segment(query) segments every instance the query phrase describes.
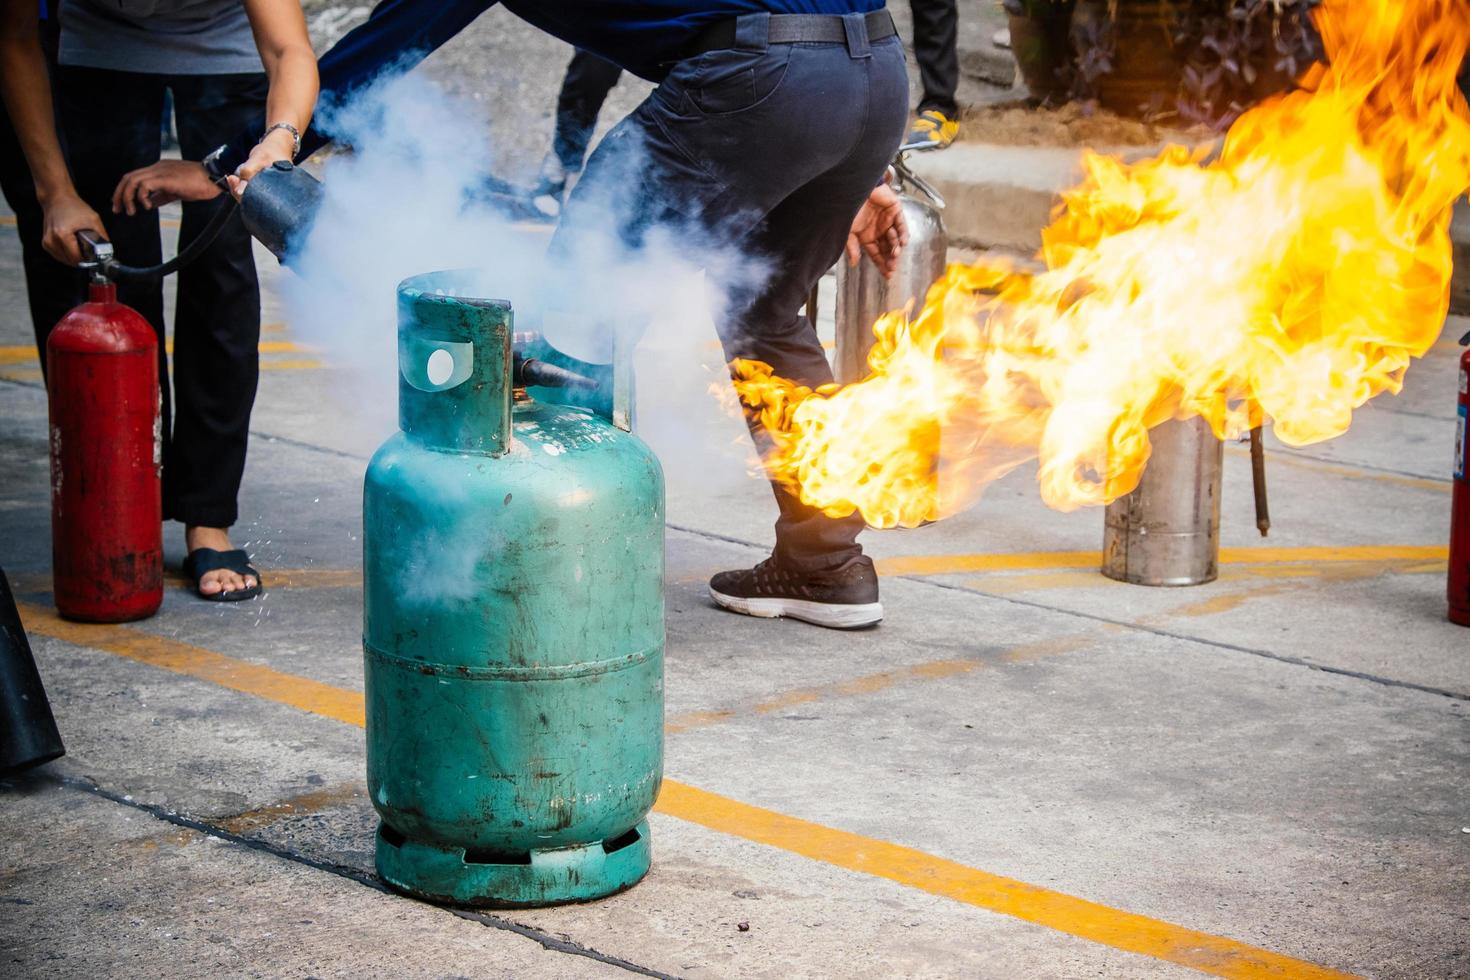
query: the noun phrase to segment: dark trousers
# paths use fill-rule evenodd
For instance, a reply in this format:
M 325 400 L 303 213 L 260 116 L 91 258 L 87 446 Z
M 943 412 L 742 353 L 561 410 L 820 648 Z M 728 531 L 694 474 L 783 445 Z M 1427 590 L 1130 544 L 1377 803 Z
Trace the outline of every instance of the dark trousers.
M 43 231 L 42 212 L 36 197 L 32 177 L 5 107 L 0 102 L 0 190 L 16 217 L 17 230 L 22 250 L 22 259 L 30 313 L 44 371 L 44 339 L 60 318 L 83 298 L 82 286 L 76 271 L 52 258 L 41 245 Z M 54 64 L 54 38 L 53 23 L 42 24 L 43 47 L 46 51 L 48 64 Z
M 202 256 L 177 274 L 172 406 L 166 379 L 163 384 L 164 424 L 163 516 L 188 524 L 227 528 L 238 518 L 237 498 L 245 464 L 249 420 L 257 386 L 260 300 L 250 238 L 236 215 Z M 264 74 L 173 76 L 60 66 L 54 79 L 58 118 L 67 146 L 69 168 L 80 195 L 101 215 L 120 262 L 144 267 L 162 261 L 158 211 L 141 211 L 133 216 L 111 213 L 111 195 L 121 175 L 159 160 L 160 128 L 165 88 L 172 92 L 182 157 L 196 160 L 252 122 L 263 109 L 268 86 Z M 118 283 L 119 300 L 142 313 L 159 335 L 161 378 L 167 379 L 162 283 Z M 185 204 L 180 235 L 183 248 L 229 200 L 222 196 L 211 201 Z
M 957 111 L 956 95 L 959 71 L 957 48 L 958 15 L 957 0 L 911 0 L 915 54 L 923 90 L 919 111 L 936 109 L 953 119 Z
M 614 226 L 627 246 L 638 247 L 653 228 L 675 236 L 692 256 L 706 248 L 723 261 L 709 263 L 706 272 L 725 300 L 714 313 L 726 357 L 765 361 L 781 376 L 811 387 L 832 382 L 833 376 L 815 329 L 801 311 L 810 289 L 841 255 L 852 219 L 883 174 L 903 135 L 908 104 L 904 50 L 896 37 L 868 45 L 861 18 L 854 18 L 849 44 L 766 44 L 769 14 L 740 16 L 735 47 L 678 63 L 656 91 L 599 144 L 569 202 L 551 252 L 575 254 L 578 238 Z M 865 525 L 860 515 L 831 519 L 777 485 L 776 558 L 809 571 L 832 568 L 862 553 L 856 538 Z M 768 437 L 753 418 L 750 427 L 759 448 L 768 445 Z
M 568 65 L 557 100 L 553 150 L 567 175 L 575 174 L 581 171 L 600 111 L 610 91 L 616 84 L 621 74 L 618 66 L 579 48 Z

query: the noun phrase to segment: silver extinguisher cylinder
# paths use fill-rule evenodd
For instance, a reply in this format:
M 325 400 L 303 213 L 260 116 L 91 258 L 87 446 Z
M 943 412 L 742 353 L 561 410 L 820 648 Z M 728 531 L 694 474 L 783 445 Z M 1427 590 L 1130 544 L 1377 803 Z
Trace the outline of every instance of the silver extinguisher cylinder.
M 901 193 L 900 198 L 911 241 L 901 253 L 897 270 L 891 279 L 885 279 L 876 265 L 866 256 L 861 257 L 856 267 L 849 265 L 845 257 L 839 260 L 836 271 L 835 345 L 834 372 L 837 382 L 844 384 L 860 381 L 868 375 L 867 358 L 875 342 L 874 325 L 882 314 L 901 309 L 911 302 L 910 317 L 916 316 L 922 306 L 928 289 L 945 272 L 948 244 L 940 209 L 928 201 L 907 193 Z
M 1102 571 L 1107 577 L 1134 584 L 1153 586 L 1187 586 L 1207 583 L 1218 578 L 1219 554 L 1220 501 L 1223 466 L 1223 445 L 1203 418 L 1171 420 L 1153 428 L 1149 433 L 1152 450 L 1138 487 L 1106 507 Z

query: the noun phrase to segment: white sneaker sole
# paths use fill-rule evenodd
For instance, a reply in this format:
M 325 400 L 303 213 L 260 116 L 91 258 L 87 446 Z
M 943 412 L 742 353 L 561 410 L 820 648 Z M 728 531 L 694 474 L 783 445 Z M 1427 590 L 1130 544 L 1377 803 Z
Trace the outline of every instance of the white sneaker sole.
M 828 628 L 841 629 L 856 629 L 878 624 L 883 618 L 883 606 L 878 602 L 863 604 L 833 604 L 773 597 L 744 598 L 726 595 L 710 587 L 709 594 L 716 603 L 727 610 L 760 618 L 791 618 Z

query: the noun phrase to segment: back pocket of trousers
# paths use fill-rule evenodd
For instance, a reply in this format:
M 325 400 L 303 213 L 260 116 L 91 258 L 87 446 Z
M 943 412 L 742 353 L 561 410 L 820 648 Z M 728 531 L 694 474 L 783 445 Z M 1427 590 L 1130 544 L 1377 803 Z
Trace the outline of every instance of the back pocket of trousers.
M 734 50 L 712 54 L 710 63 L 700 71 L 690 87 L 690 97 L 701 112 L 711 115 L 726 114 L 746 110 L 765 100 L 779 87 L 786 73 L 791 52 L 789 45 L 779 45 L 762 52 Z

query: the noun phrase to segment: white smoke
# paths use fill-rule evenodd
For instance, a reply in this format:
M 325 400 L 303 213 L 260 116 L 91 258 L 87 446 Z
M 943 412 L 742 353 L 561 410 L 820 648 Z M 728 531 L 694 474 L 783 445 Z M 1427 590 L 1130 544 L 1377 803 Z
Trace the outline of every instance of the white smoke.
M 561 267 L 549 269 L 544 254 L 552 229 L 515 223 L 476 199 L 475 191 L 496 168 L 494 149 L 480 118 L 480 107 L 454 99 L 418 73 L 386 76 L 344 105 L 322 107 L 325 127 L 352 151 L 335 155 L 323 167 L 324 201 L 311 232 L 292 264 L 297 273 L 285 290 L 292 328 L 336 365 L 346 383 L 331 392 L 369 431 L 385 437 L 397 427 L 396 286 L 408 276 L 445 269 L 478 269 L 486 295 L 511 301 L 518 329 L 543 329 L 556 347 L 585 360 L 609 360 L 614 333 L 637 342 L 638 433 L 659 453 L 672 480 L 746 480 L 753 457 L 740 425 L 712 404 L 709 383 L 727 376 L 710 314 L 721 302 L 710 283 L 748 282 L 765 274 L 764 267 L 722 244 L 690 237 L 686 229 L 655 229 L 635 252 L 609 233 L 579 236 Z M 628 173 L 629 187 L 637 186 L 638 173 Z

